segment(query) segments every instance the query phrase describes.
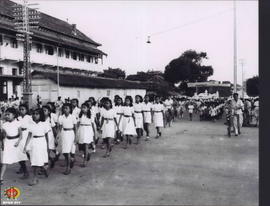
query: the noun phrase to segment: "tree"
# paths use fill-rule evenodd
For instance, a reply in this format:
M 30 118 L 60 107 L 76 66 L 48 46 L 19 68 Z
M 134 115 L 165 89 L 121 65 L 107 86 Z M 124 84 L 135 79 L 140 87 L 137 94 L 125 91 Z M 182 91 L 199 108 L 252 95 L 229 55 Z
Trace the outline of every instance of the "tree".
M 172 60 L 165 68 L 164 75 L 165 80 L 172 83 L 178 83 L 182 81 L 194 82 L 196 81 L 200 82 L 205 81 L 207 81 L 208 77 L 212 75 L 213 75 L 213 70 L 212 66 L 205 66 L 201 65 L 201 64 L 203 60 L 208 58 L 207 53 L 203 52 L 197 53 L 196 51 L 192 50 L 186 50 L 181 56 L 177 58 Z
M 251 96 L 255 97 L 253 96 L 258 96 L 259 94 L 259 78 L 258 76 L 254 76 L 254 77 L 247 79 L 246 83 L 246 87 L 247 95 Z
M 125 71 L 124 71 L 119 68 L 110 68 L 109 66 L 108 70 L 103 70 L 103 73 L 99 74 L 98 76 L 107 78 L 120 79 L 125 79 L 126 76 Z
M 128 75 L 126 79 L 128 80 L 135 81 L 141 81 L 143 82 L 148 81 L 154 77 L 159 77 L 163 78 L 163 73 L 160 71 L 150 71 L 150 70 L 146 72 L 137 72 L 137 74 L 129 75 Z

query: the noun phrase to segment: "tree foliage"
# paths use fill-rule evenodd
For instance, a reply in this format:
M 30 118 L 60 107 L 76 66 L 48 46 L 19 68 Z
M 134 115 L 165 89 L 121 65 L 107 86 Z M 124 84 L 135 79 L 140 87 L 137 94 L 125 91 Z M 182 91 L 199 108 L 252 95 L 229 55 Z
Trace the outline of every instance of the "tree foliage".
M 160 71 L 148 71 L 146 72 L 137 72 L 137 74 L 129 75 L 128 75 L 126 79 L 128 80 L 135 81 L 141 81 L 143 82 L 148 81 L 154 78 L 163 78 L 163 73 Z
M 98 76 L 107 78 L 120 79 L 125 79 L 126 76 L 125 71 L 124 71 L 119 68 L 110 68 L 110 66 L 107 70 L 103 70 L 103 73 L 99 74 Z
M 259 78 L 258 76 L 254 76 L 254 77 L 247 79 L 246 86 L 247 95 L 251 96 L 255 97 L 253 96 L 258 96 L 259 94 Z
M 196 51 L 192 50 L 186 50 L 181 56 L 177 58 L 172 60 L 165 68 L 164 75 L 165 80 L 172 83 L 177 83 L 183 81 L 194 82 L 199 81 L 197 82 L 207 81 L 208 77 L 212 75 L 213 75 L 213 70 L 212 66 L 207 66 L 201 65 L 203 60 L 208 58 L 207 53 L 203 52 L 197 53 Z

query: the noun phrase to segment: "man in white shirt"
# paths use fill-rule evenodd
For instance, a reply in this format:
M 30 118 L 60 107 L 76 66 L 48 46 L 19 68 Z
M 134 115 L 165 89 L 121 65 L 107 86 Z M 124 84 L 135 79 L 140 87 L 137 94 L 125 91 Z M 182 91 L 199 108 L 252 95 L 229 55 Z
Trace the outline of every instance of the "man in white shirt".
M 192 102 L 190 102 L 188 106 L 188 110 L 190 119 L 191 122 L 193 118 L 193 114 L 194 106 Z
M 241 128 L 243 121 L 243 114 L 242 110 L 244 109 L 244 105 L 242 101 L 238 98 L 238 94 L 236 93 L 234 93 L 233 96 L 233 98 L 231 102 L 233 111 L 233 125 L 235 133 L 235 136 L 238 136 L 238 134 L 241 134 L 240 128 Z

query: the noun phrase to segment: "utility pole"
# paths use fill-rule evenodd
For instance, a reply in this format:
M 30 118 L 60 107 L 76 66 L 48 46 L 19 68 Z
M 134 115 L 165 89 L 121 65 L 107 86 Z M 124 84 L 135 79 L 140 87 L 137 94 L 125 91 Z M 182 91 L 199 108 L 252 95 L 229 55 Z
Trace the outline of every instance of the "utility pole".
M 240 59 L 240 64 L 242 68 L 242 96 L 244 99 L 244 85 L 245 87 L 244 82 L 244 70 L 245 60 L 244 59 Z
M 234 12 L 234 91 L 236 94 L 237 90 L 237 23 L 236 8 L 236 0 L 233 1 L 234 5 L 233 7 L 234 11 L 233 14 Z
M 29 5 L 28 0 L 23 0 L 23 4 L 22 5 L 18 4 L 16 4 L 12 7 L 14 7 L 13 12 L 15 28 L 16 29 L 18 33 L 16 34 L 17 38 L 16 39 L 23 42 L 23 77 L 24 75 L 23 82 L 23 99 L 24 101 L 28 106 L 30 109 L 32 106 L 32 94 L 31 73 L 30 50 L 31 45 L 32 41 L 31 42 L 32 37 L 30 35 L 34 34 L 29 30 L 32 29 L 37 29 L 38 27 L 38 19 L 40 19 L 39 13 L 38 11 L 33 9 L 29 9 L 29 6 L 37 5 L 39 4 L 30 4 Z
M 60 85 L 60 79 L 59 74 L 60 76 L 59 71 L 59 46 L 57 46 L 57 97 L 61 96 L 60 95 L 60 88 L 59 83 Z

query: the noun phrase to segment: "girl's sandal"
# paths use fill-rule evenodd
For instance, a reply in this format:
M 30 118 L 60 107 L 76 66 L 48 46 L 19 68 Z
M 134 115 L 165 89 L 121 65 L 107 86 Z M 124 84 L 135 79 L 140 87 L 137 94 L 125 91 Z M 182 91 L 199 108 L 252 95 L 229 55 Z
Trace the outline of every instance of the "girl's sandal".
M 62 173 L 65 175 L 69 175 L 71 172 L 70 168 L 69 170 L 67 170 L 64 172 Z
M 34 180 L 27 185 L 32 186 L 33 186 L 37 184 L 38 184 L 39 181 L 38 180 L 34 181 Z

